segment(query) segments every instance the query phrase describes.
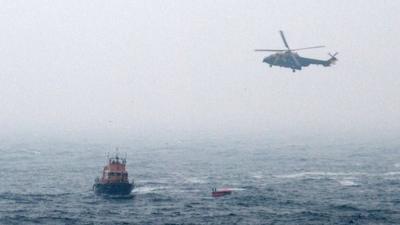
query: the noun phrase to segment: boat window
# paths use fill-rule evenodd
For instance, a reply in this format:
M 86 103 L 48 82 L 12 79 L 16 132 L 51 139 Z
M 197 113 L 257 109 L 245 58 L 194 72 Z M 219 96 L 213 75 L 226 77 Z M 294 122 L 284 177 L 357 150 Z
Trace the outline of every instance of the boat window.
M 118 172 L 110 172 L 109 171 L 108 176 L 119 176 L 124 175 L 124 176 L 128 174 L 126 174 Z

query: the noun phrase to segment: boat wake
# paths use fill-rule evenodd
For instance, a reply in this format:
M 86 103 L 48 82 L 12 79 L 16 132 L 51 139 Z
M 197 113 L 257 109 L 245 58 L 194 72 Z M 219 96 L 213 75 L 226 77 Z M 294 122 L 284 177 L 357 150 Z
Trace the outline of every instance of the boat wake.
M 243 188 L 226 188 L 232 191 L 244 191 L 247 189 Z
M 159 193 L 164 191 L 169 188 L 165 186 L 166 187 L 138 187 L 133 190 L 132 193 L 139 194 L 144 194 L 155 193 Z

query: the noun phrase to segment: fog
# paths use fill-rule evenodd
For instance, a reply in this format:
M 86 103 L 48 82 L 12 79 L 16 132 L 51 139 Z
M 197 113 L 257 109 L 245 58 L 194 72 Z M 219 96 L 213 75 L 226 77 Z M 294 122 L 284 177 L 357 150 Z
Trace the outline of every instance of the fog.
M 274 135 L 365 136 L 397 137 L 400 132 L 400 79 L 397 67 L 400 63 L 399 1 L 192 1 L 11 1 L 1 1 L 0 16 L 0 138 L 40 138 L 125 139 L 141 137 L 223 136 L 232 135 Z M 268 54 L 253 52 L 254 48 L 280 48 L 284 47 L 277 30 L 284 30 L 290 46 L 294 48 L 325 44 L 326 48 L 300 52 L 301 56 L 328 59 L 328 52 L 339 52 L 337 64 L 331 67 L 311 66 L 295 73 L 289 69 L 270 67 L 261 61 Z

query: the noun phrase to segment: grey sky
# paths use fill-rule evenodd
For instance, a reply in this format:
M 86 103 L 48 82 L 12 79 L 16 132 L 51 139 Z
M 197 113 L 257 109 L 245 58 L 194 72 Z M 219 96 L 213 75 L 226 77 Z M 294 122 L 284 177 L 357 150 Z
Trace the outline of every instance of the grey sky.
M 82 137 L 101 136 L 119 136 L 182 134 L 199 134 L 220 135 L 228 133 L 239 133 L 243 134 L 273 132 L 280 133 L 291 132 L 315 134 L 395 134 L 400 132 L 400 79 L 398 69 L 400 62 L 399 1 L 163 1 L 11 1 L 1 1 L 0 14 L 0 113 L 1 137 L 16 135 Z M 328 59 L 327 52 L 340 51 L 338 65 L 328 68 L 312 66 L 294 74 L 289 69 L 271 68 L 261 62 L 265 54 L 252 52 L 254 48 L 279 48 L 283 46 L 277 31 L 283 29 L 292 48 L 324 44 L 328 48 L 305 51 L 300 55 Z

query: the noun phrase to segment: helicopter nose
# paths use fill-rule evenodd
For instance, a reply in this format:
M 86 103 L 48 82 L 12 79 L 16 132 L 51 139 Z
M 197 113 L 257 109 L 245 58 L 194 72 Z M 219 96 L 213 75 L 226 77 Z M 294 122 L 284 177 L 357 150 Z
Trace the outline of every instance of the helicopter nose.
M 264 63 L 270 63 L 271 61 L 270 57 L 265 57 L 263 60 Z

